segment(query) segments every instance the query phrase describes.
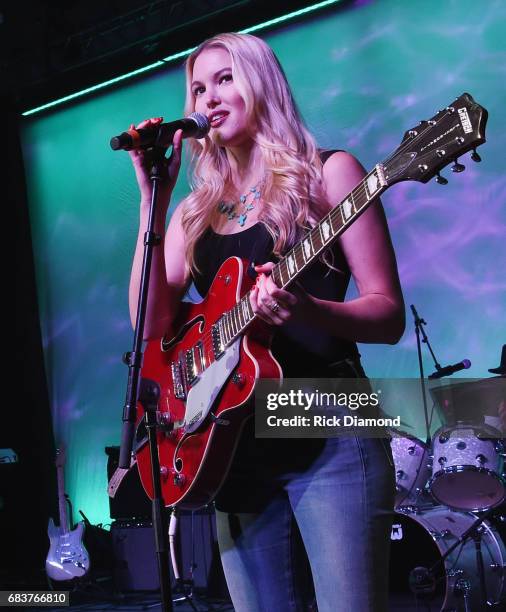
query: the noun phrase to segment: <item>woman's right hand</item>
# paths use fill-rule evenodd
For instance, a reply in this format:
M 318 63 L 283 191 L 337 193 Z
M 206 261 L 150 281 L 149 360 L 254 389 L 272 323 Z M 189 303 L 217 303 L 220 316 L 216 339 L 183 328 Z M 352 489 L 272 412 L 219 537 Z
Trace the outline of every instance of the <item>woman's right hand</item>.
M 164 205 L 168 205 L 172 191 L 176 183 L 181 163 L 182 135 L 182 130 L 178 130 L 174 135 L 172 143 L 172 152 L 169 158 L 165 158 L 165 170 L 163 178 L 159 184 L 158 201 Z M 152 183 L 150 179 L 150 174 L 152 155 L 150 152 L 143 149 L 132 149 L 129 153 L 135 172 L 141 195 L 141 203 L 147 205 L 151 201 L 152 187 Z M 160 117 L 142 121 L 136 127 L 133 123 L 129 129 L 140 129 L 151 126 L 156 126 L 162 123 L 164 118 Z

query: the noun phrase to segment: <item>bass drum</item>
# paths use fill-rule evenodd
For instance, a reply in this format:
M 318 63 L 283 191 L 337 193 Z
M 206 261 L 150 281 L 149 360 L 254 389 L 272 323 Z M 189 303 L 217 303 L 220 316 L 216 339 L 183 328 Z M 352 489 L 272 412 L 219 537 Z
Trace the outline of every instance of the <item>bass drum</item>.
M 419 512 L 396 512 L 392 528 L 391 543 L 390 587 L 391 597 L 410 594 L 417 610 L 421 603 L 432 611 L 451 612 L 482 611 L 480 587 L 476 561 L 474 540 L 470 539 L 460 545 L 442 562 L 442 556 L 475 521 L 476 517 L 470 513 L 455 512 L 443 507 L 435 507 Z M 506 549 L 495 527 L 484 521 L 481 544 L 488 602 L 497 605 L 506 603 L 506 580 L 505 571 Z M 423 570 L 437 564 L 432 578 Z

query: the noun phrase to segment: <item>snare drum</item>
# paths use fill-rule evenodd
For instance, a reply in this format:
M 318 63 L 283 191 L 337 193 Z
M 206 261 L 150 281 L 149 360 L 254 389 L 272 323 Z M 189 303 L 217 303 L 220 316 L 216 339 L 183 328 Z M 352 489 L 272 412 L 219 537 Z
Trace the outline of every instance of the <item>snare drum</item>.
M 446 426 L 438 430 L 433 438 L 433 460 L 432 477 L 429 484 L 431 493 L 437 501 L 454 509 L 480 511 L 499 505 L 505 499 L 505 491 L 503 475 L 504 464 L 503 447 L 499 432 L 487 426 L 476 428 L 463 424 L 458 424 L 450 428 Z
M 441 558 L 456 541 L 475 521 L 476 517 L 470 513 L 455 512 L 443 507 L 436 507 L 420 512 L 411 512 L 403 511 L 396 514 L 393 522 L 391 540 L 390 592 L 405 595 L 411 591 L 410 587 L 416 567 L 419 575 L 437 564 L 432 576 L 432 589 L 430 577 L 424 581 L 430 586 L 417 596 L 418 601 L 431 601 L 437 608 L 431 606 L 431 610 L 453 611 L 482 610 L 479 577 L 476 561 L 475 545 L 472 537 L 457 547 L 443 562 Z M 487 597 L 491 604 L 503 603 L 506 595 L 506 578 L 505 573 L 506 549 L 496 530 L 490 523 L 485 521 L 482 525 L 481 541 Z
M 396 487 L 395 508 L 410 505 L 417 505 L 423 492 L 430 475 L 429 454 L 426 444 L 417 438 L 406 434 L 399 435 L 395 433 L 391 440 L 391 444 L 396 474 Z

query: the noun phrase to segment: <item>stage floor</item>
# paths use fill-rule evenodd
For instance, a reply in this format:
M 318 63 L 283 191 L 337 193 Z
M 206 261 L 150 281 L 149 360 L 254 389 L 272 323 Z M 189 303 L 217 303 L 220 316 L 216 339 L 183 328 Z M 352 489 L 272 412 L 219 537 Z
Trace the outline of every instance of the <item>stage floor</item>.
M 159 597 L 151 593 L 132 593 L 119 596 L 113 601 L 105 599 L 98 601 L 77 603 L 81 596 L 71 596 L 71 606 L 67 608 L 30 608 L 30 610 L 37 610 L 41 612 L 61 612 L 65 610 L 72 612 L 111 612 L 116 611 L 127 612 L 162 612 Z M 174 612 L 233 612 L 234 608 L 229 601 L 202 598 L 197 595 L 193 600 L 194 608 L 189 602 L 178 601 L 173 604 Z M 399 595 L 391 600 L 390 612 L 415 612 L 423 609 L 424 612 L 439 612 L 439 606 L 427 607 L 416 606 L 413 598 Z

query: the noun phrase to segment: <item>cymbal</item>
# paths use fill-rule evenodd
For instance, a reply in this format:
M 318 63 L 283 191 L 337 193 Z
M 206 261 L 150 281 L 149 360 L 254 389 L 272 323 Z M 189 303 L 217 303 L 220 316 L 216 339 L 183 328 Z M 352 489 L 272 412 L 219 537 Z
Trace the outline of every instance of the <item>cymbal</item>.
M 493 377 L 463 382 L 458 382 L 431 388 L 430 393 L 438 408 L 444 416 L 444 421 L 451 422 L 461 420 L 481 422 L 485 416 L 498 416 L 498 410 L 500 403 L 506 400 L 506 377 Z

